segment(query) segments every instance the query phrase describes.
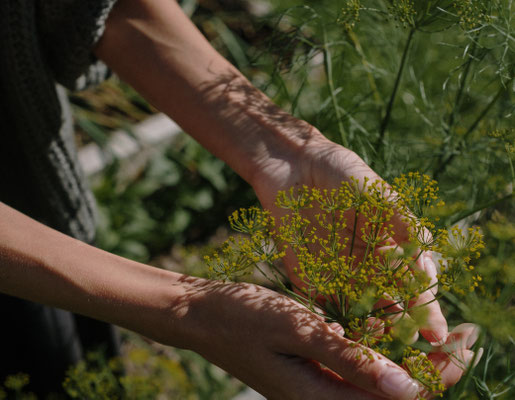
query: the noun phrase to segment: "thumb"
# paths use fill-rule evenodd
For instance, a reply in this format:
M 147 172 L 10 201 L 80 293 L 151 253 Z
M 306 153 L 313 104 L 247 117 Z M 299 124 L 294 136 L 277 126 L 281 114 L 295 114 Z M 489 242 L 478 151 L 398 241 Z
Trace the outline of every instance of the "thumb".
M 417 397 L 420 387 L 402 368 L 383 356 L 342 336 L 327 328 L 323 334 L 312 335 L 308 345 L 298 350 L 302 356 L 310 359 L 317 360 L 338 374 L 346 381 L 356 386 L 383 397 L 398 400 L 411 400 Z

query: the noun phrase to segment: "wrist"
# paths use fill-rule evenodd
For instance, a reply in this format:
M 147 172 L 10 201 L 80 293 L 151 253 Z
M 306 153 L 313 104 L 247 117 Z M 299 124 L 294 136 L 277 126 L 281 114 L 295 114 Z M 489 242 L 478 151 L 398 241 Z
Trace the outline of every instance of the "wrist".
M 6 294 L 64 309 L 125 327 L 164 343 L 186 347 L 188 334 L 191 330 L 186 322 L 191 283 L 196 278 L 187 278 L 182 275 L 142 264 L 105 252 L 62 234 L 43 225 L 0 203 L 0 291 Z

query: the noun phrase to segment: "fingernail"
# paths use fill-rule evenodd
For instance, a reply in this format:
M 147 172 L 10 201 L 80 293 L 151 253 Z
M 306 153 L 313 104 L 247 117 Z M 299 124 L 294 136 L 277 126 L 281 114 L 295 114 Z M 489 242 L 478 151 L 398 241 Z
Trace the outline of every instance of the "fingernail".
M 440 347 L 444 345 L 448 337 L 448 334 L 446 334 L 439 340 L 438 340 L 430 342 L 430 345 L 433 347 Z
M 329 326 L 334 332 L 343 337 L 345 332 L 344 329 L 340 324 L 335 322 L 336 323 L 330 323 Z
M 415 331 L 411 338 L 408 339 L 407 344 L 409 345 L 415 343 L 419 338 L 419 332 L 417 331 Z
M 451 347 L 454 349 L 458 349 L 463 348 L 470 349 L 478 339 L 480 333 L 480 329 L 478 325 L 471 323 L 465 323 L 458 326 L 451 331 L 451 335 L 460 335 L 458 339 L 450 343 Z
M 427 329 L 421 329 L 422 334 L 428 341 L 432 347 L 439 347 L 444 346 L 449 336 L 449 333 L 446 326 L 436 325 L 431 330 Z
M 467 351 L 467 353 L 463 355 L 463 363 L 465 367 L 467 369 L 471 367 L 471 363 L 474 359 L 474 363 L 471 368 L 475 368 L 479 362 L 482 356 L 483 352 L 483 348 L 481 348 L 477 350 L 477 354 L 475 357 L 475 353 L 471 351 Z
M 378 385 L 380 390 L 392 399 L 405 400 L 411 400 L 415 398 L 419 392 L 420 386 L 405 373 L 397 370 L 393 370 L 386 373 L 380 377 Z
M 473 367 L 475 368 L 481 359 L 484 351 L 484 350 L 482 347 L 478 349 L 477 354 Z
M 438 284 L 437 271 L 436 265 L 432 260 L 431 256 L 426 256 L 423 261 L 424 265 L 424 269 L 425 271 L 428 275 L 430 279 L 431 290 L 434 296 L 435 295 L 436 296 L 438 289 L 437 282 Z

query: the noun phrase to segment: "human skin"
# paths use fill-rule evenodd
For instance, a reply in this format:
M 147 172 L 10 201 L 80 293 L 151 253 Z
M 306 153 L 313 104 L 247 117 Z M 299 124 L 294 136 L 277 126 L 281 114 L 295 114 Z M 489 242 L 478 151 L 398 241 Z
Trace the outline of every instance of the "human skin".
M 349 341 L 320 318 L 286 297 L 255 285 L 212 282 L 150 267 L 107 253 L 68 237 L 38 223 L 0 203 L 0 292 L 63 308 L 122 326 L 165 344 L 194 350 L 272 399 L 413 399 L 419 388 L 399 366 L 379 355 L 359 360 Z M 312 126 L 285 113 L 258 91 L 232 66 L 212 48 L 172 0 L 119 0 L 107 22 L 106 29 L 95 51 L 96 55 L 214 154 L 221 158 L 253 186 L 263 206 L 280 215 L 272 203 L 278 190 L 302 184 L 321 187 L 334 187 L 350 177 L 380 179 L 355 153 L 329 141 Z M 446 341 L 447 326 L 437 303 L 432 302 L 428 326 L 422 333 L 434 341 Z M 432 355 L 442 369 L 443 382 L 448 386 L 453 385 L 463 373 L 442 351 Z M 461 332 L 454 351 L 465 363 L 472 359 L 471 345 L 474 328 Z M 403 241 L 403 227 L 399 217 L 397 242 Z M 296 262 L 290 256 L 289 269 Z

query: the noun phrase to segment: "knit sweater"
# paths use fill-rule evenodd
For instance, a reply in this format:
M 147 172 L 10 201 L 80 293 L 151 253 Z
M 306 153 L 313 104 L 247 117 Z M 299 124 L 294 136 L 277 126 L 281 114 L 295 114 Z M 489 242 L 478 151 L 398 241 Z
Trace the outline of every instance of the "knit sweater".
M 79 168 L 74 145 L 71 115 L 64 87 L 75 91 L 106 78 L 107 68 L 92 56 L 92 49 L 102 33 L 107 16 L 116 0 L 0 0 L 0 201 L 5 203 L 54 228 L 82 240 L 91 242 L 95 231 L 93 198 Z

